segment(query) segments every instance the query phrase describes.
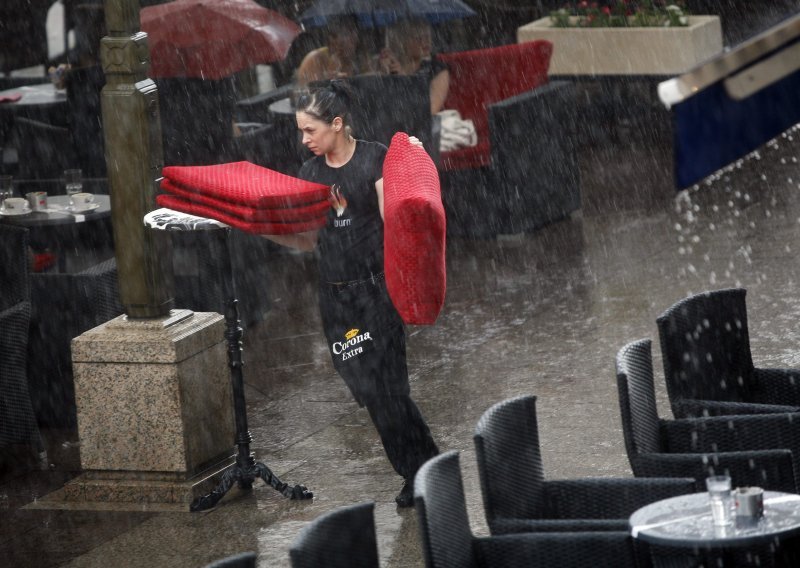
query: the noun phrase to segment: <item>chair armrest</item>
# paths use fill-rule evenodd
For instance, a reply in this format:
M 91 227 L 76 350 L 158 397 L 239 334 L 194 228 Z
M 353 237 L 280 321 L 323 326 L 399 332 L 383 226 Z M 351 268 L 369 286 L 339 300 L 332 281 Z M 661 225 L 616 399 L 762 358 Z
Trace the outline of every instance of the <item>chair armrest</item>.
M 491 154 L 491 167 L 494 177 L 493 192 L 501 190 L 512 232 L 532 230 L 567 216 L 581 206 L 579 173 L 574 123 L 574 115 L 576 92 L 575 85 L 569 82 L 557 81 L 488 106 Z
M 772 450 L 708 453 L 642 454 L 631 461 L 636 477 L 694 477 L 697 491 L 705 491 L 705 479 L 710 475 L 726 473 L 732 477 L 735 486 L 759 486 L 771 490 L 795 493 L 797 488 L 791 451 L 784 449 Z
M 599 566 L 632 567 L 636 566 L 632 537 L 626 530 L 615 532 L 595 532 L 533 533 L 515 534 L 476 538 L 472 543 L 478 561 L 477 565 L 483 567 L 538 566 L 568 566 L 572 568 L 595 568 Z
M 562 532 L 620 531 L 625 531 L 628 527 L 627 517 L 614 518 L 592 519 L 582 518 L 548 519 L 498 518 L 489 521 L 490 534 L 495 535 L 527 533 Z M 692 488 L 694 491 L 694 480 L 692 480 Z
M 752 376 L 751 391 L 755 400 L 764 404 L 778 403 L 782 405 L 792 405 L 800 407 L 800 370 L 796 369 L 764 368 L 756 368 Z
M 272 120 L 272 114 L 269 110 L 269 105 L 277 101 L 291 96 L 294 89 L 294 85 L 284 85 L 284 86 L 244 99 L 237 101 L 235 105 L 235 114 L 237 122 L 249 122 L 270 123 Z
M 772 404 L 704 400 L 696 399 L 683 399 L 674 402 L 671 406 L 674 416 L 680 419 L 706 417 L 736 415 L 763 414 L 795 412 L 799 411 L 800 407 Z
M 662 426 L 662 435 L 669 451 L 681 453 L 749 451 L 775 449 L 789 449 L 792 453 L 796 471 L 800 470 L 800 413 L 785 413 L 783 414 L 763 414 L 698 418 L 675 420 Z
M 695 488 L 694 478 L 673 478 L 589 478 L 562 480 L 549 480 L 544 483 L 545 517 L 566 519 L 626 519 L 636 510 L 645 505 L 661 499 L 694 492 Z

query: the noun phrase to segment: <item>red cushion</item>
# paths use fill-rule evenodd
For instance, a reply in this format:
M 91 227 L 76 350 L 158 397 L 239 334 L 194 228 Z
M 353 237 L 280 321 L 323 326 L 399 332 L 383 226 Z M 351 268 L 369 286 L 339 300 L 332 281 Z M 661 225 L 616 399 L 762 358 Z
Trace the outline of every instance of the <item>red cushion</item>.
M 172 195 L 163 194 L 156 197 L 156 201 L 159 206 L 176 210 L 185 213 L 215 219 L 245 232 L 257 234 L 270 234 L 275 235 L 299 233 L 318 229 L 325 225 L 325 215 L 315 220 L 296 223 L 278 223 L 256 222 L 247 221 L 217 209 L 186 200 Z
M 313 204 L 275 209 L 256 209 L 221 200 L 198 193 L 186 190 L 172 183 L 169 178 L 163 178 L 160 185 L 162 190 L 167 193 L 188 201 L 216 209 L 233 216 L 238 217 L 244 221 L 276 223 L 293 223 L 314 220 L 325 216 L 330 208 L 329 200 L 323 200 Z
M 406 133 L 398 132 L 393 137 L 383 165 L 384 193 L 384 261 L 387 290 L 403 321 L 408 324 L 433 324 L 444 303 L 446 286 L 445 245 L 445 215 L 441 197 L 439 178 L 435 165 L 425 150 L 410 143 Z
M 436 56 L 448 66 L 450 78 L 448 94 L 444 108 L 458 110 L 464 119 L 471 119 L 475 125 L 479 143 L 489 145 L 488 106 L 548 83 L 547 74 L 552 53 L 552 42 L 537 40 L 529 42 L 468 51 L 440 54 Z
M 327 186 L 306 181 L 244 161 L 207 166 L 170 166 L 163 168 L 162 174 L 184 190 L 196 192 L 223 201 L 257 209 L 281 208 L 313 203 L 327 199 L 329 191 Z

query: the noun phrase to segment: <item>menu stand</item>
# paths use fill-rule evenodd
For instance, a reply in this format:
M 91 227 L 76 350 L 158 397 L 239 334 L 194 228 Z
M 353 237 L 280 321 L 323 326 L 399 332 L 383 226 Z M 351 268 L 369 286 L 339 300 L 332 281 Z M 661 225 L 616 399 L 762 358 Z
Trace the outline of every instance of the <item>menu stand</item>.
M 236 432 L 236 443 L 238 450 L 235 464 L 224 473 L 217 487 L 208 494 L 197 498 L 190 504 L 190 511 L 194 512 L 212 509 L 237 482 L 242 490 L 250 490 L 255 479 L 259 478 L 289 499 L 298 500 L 312 499 L 313 493 L 301 484 L 292 486 L 282 481 L 263 463 L 256 461 L 254 453 L 249 450 L 252 438 L 248 427 L 243 377 L 242 344 L 243 330 L 240 324 L 239 311 L 235 291 L 235 279 L 230 258 L 228 239 L 231 230 L 229 226 L 215 220 L 182 213 L 174 210 L 162 208 L 147 214 L 144 218 L 145 225 L 152 229 L 170 231 L 214 231 L 220 234 L 220 279 L 225 300 L 225 331 L 224 336 L 227 341 L 229 365 L 233 392 Z

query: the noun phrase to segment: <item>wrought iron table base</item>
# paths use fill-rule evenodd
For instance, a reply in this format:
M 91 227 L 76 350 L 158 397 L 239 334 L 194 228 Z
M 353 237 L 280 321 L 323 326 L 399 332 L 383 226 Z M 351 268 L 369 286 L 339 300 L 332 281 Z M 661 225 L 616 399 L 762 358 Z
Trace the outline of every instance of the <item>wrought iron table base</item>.
M 225 338 L 227 342 L 228 364 L 230 369 L 235 417 L 237 454 L 236 463 L 224 473 L 217 487 L 208 494 L 195 499 L 189 507 L 192 512 L 203 511 L 213 508 L 236 483 L 244 490 L 249 490 L 257 477 L 291 500 L 313 499 L 313 493 L 304 486 L 299 484 L 292 486 L 280 480 L 265 464 L 256 461 L 249 447 L 252 440 L 248 427 L 243 378 L 242 342 L 243 330 L 241 326 L 235 290 L 235 276 L 233 272 L 228 241 L 231 228 L 217 221 L 163 208 L 147 214 L 144 219 L 145 225 L 153 229 L 171 231 L 209 231 L 212 236 L 221 235 L 217 243 L 220 251 L 214 256 L 222 262 L 218 273 L 225 300 Z M 210 254 L 216 253 L 211 246 Z

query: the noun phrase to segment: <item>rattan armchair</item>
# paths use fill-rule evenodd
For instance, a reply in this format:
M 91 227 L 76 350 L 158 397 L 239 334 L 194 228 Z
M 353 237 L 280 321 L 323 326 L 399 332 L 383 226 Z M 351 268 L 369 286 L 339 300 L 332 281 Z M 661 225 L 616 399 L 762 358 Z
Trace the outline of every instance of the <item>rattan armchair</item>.
M 616 358 L 616 373 L 624 439 L 628 456 L 633 472 L 638 477 L 663 476 L 694 477 L 697 481 L 697 490 L 704 490 L 704 479 L 710 475 L 725 473 L 730 475 L 735 486 L 754 485 L 777 491 L 798 492 L 795 475 L 800 451 L 800 413 L 746 415 L 665 420 L 658 417 L 654 387 L 650 339 L 644 339 L 627 344 L 619 351 Z
M 27 377 L 27 359 L 28 333 L 31 309 L 28 264 L 28 229 L 6 225 L 0 225 L 0 450 L 16 446 L 33 449 L 46 464 L 46 456 L 43 441 L 39 431 L 32 406 Z
M 668 308 L 657 320 L 667 389 L 673 413 L 678 418 L 698 416 L 799 411 L 800 407 L 800 369 L 777 369 L 755 368 L 751 355 L 745 298 L 747 290 L 739 288 L 710 291 L 688 297 Z
M 521 396 L 497 403 L 484 413 L 475 430 L 474 439 L 486 519 L 492 534 L 546 531 L 627 531 L 629 516 L 640 507 L 661 499 L 694 492 L 694 479 L 589 478 L 562 480 L 545 480 L 540 448 L 535 396 Z
M 636 553 L 628 531 L 535 533 L 525 533 L 483 537 L 476 537 L 471 532 L 461 477 L 458 452 L 451 451 L 431 459 L 422 466 L 415 477 L 415 503 L 425 563 L 428 568 L 527 567 L 594 568 L 598 566 L 613 566 L 619 568 L 636 566 Z M 650 564 L 644 559 L 640 558 L 639 568 L 645 568 Z
M 376 533 L 374 522 L 374 503 L 368 502 L 339 508 L 322 515 L 303 528 L 292 544 L 289 552 L 292 568 L 315 568 L 323 566 L 330 568 L 378 568 L 379 562 Z

